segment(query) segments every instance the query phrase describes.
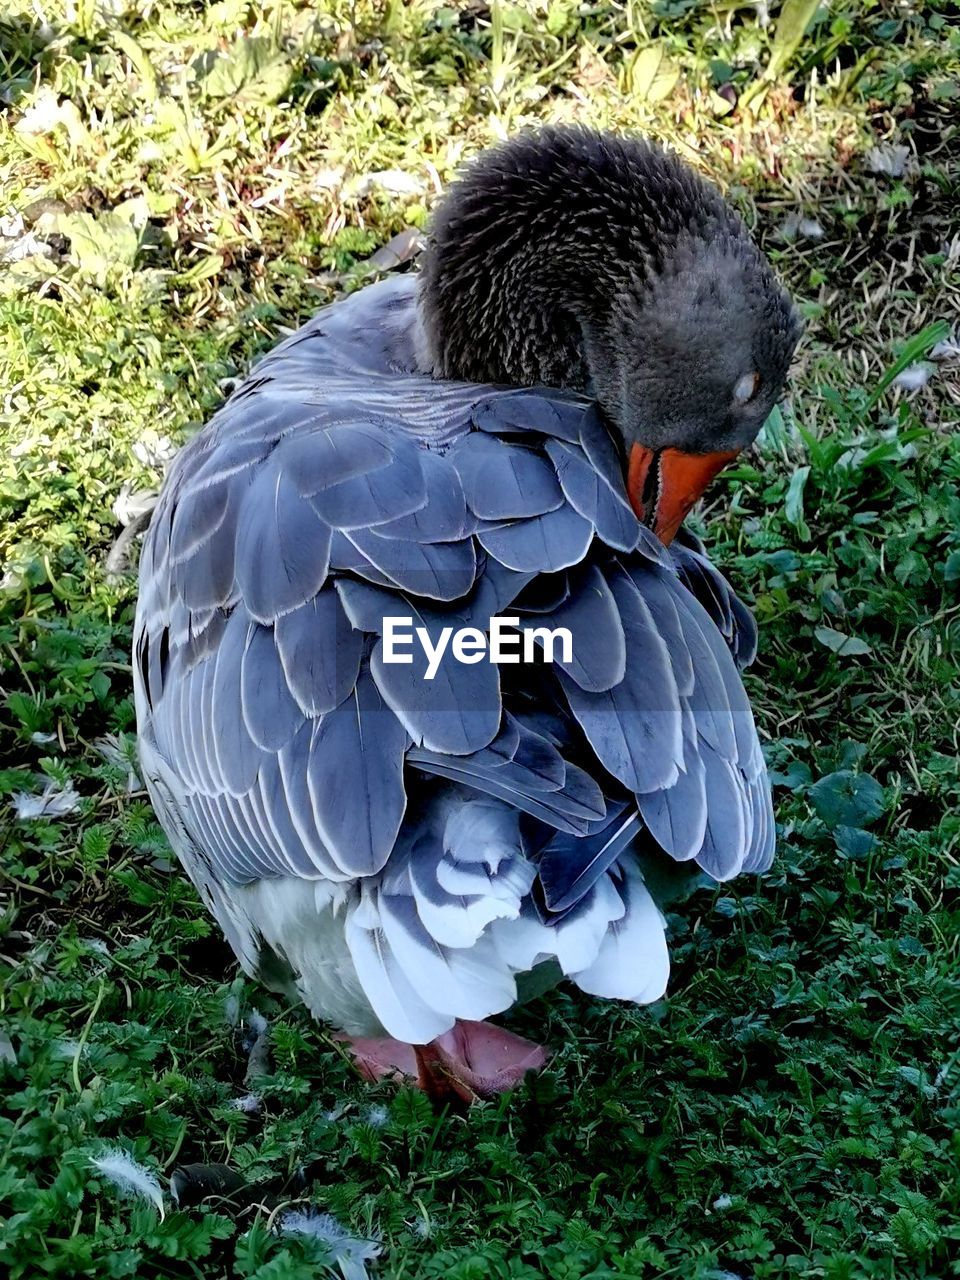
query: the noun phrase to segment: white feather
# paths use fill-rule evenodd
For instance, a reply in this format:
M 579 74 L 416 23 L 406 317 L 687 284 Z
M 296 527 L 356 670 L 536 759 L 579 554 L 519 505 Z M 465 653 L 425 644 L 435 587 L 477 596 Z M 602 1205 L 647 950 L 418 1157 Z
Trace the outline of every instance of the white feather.
M 162 1221 L 165 1214 L 162 1190 L 158 1179 L 154 1174 L 136 1162 L 123 1149 L 115 1149 L 106 1152 L 102 1155 L 91 1160 L 92 1166 L 122 1194 L 145 1200 L 153 1204 L 157 1209 Z
M 495 922 L 491 930 L 498 952 L 514 972 L 527 972 L 544 959 L 555 958 L 567 976 L 587 968 L 596 959 L 604 937 L 613 924 L 625 915 L 624 904 L 609 875 L 605 874 L 596 884 L 583 904 L 573 913 L 558 924 L 546 925 L 529 912 L 517 920 Z
M 398 965 L 429 1007 L 442 1014 L 473 1020 L 481 1020 L 507 1009 L 516 1001 L 516 984 L 489 937 L 481 937 L 473 945 L 461 948 L 442 948 L 421 925 L 415 937 L 401 916 L 396 915 L 393 908 L 399 901 L 383 895 L 380 900 L 380 914 L 387 943 Z
M 388 1108 L 381 1104 L 374 1104 L 369 1107 L 364 1116 L 366 1124 L 372 1128 L 377 1129 L 383 1128 L 388 1124 L 390 1117 L 390 1113 Z
M 533 865 L 522 855 L 518 854 L 501 861 L 496 871 L 489 872 L 480 864 L 467 864 L 455 863 L 444 857 L 437 862 L 436 877 L 441 888 L 454 895 L 489 895 L 498 900 L 509 901 L 523 897 L 529 890 L 535 876 Z
M 513 920 L 496 920 L 491 927 L 491 935 L 502 958 L 516 972 L 527 972 L 542 960 L 555 956 L 555 943 L 554 930 L 545 926 L 530 910 Z
M 619 868 L 625 877 L 624 892 L 627 910 L 623 919 L 610 924 L 602 941 L 596 958 L 590 966 L 570 975 L 581 990 L 597 996 L 649 1003 L 660 998 L 665 991 L 669 973 L 669 959 L 664 930 L 663 918 L 642 881 L 641 872 L 626 858 Z
M 400 969 L 386 940 L 373 894 L 365 887 L 359 904 L 348 911 L 345 923 L 345 938 L 359 984 L 373 1011 L 388 1035 L 410 1044 L 427 1043 L 452 1028 L 455 1020 L 454 1016 L 440 1014 L 429 1008 Z
M 243 935 L 250 938 L 248 948 L 256 957 L 257 940 L 262 939 L 287 962 L 295 978 L 296 991 L 314 1016 L 328 1020 L 351 1035 L 383 1035 L 383 1030 L 361 986 L 344 935 L 344 923 L 339 914 L 348 901 L 356 901 L 356 891 L 352 886 L 291 878 L 266 879 L 244 886 L 230 886 L 230 902 L 237 919 L 243 922 Z M 256 958 L 247 972 L 257 974 Z
M 496 876 L 490 873 L 482 863 L 460 864 L 441 858 L 436 864 L 436 879 L 441 888 L 451 895 L 486 895 L 492 892 Z
M 582 909 L 564 920 L 557 930 L 556 957 L 565 975 L 569 976 L 588 967 L 597 957 L 604 939 L 617 922 L 624 918 L 626 907 L 609 874 L 604 874 L 597 883 Z
M 502 899 L 490 894 L 476 896 L 472 900 L 451 896 L 448 902 L 438 903 L 430 900 L 419 887 L 416 880 L 411 877 L 411 884 L 419 915 L 426 929 L 442 945 L 460 947 L 470 946 L 477 940 L 492 920 L 515 917 L 520 911 L 520 898 L 516 895 Z
M 909 365 L 893 379 L 893 385 L 908 391 L 918 390 L 926 385 L 934 371 L 934 366 L 920 362 Z
M 460 798 L 450 810 L 444 826 L 442 844 L 457 862 L 485 863 L 494 873 L 502 859 L 521 852 L 522 844 L 519 833 L 519 813 L 498 801 L 475 799 L 464 803 Z
M 379 1256 L 382 1247 L 374 1240 L 355 1237 L 329 1214 L 321 1214 L 311 1210 L 306 1212 L 293 1211 L 285 1213 L 280 1220 L 280 1232 L 284 1235 L 300 1235 L 319 1240 L 327 1247 L 333 1261 L 337 1263 L 345 1280 L 368 1280 L 368 1274 L 365 1264 Z
M 23 792 L 15 793 L 13 799 L 13 807 L 17 818 L 23 822 L 43 817 L 55 817 L 64 816 L 79 809 L 80 797 L 71 784 L 62 788 L 51 778 L 40 795 Z

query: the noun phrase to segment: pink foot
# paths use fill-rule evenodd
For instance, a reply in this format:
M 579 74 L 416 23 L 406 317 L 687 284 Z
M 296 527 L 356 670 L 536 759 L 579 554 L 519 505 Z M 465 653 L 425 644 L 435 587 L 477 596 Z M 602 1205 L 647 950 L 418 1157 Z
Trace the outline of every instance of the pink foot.
M 346 1035 L 336 1035 L 336 1039 L 345 1045 L 361 1077 L 368 1082 L 375 1083 L 382 1079 L 402 1080 L 407 1077 L 416 1078 L 418 1073 L 417 1059 L 412 1045 L 386 1037 L 353 1037 Z
M 540 1070 L 545 1064 L 548 1056 L 544 1048 L 497 1026 L 485 1022 L 458 1021 L 451 1030 L 426 1045 L 411 1045 L 387 1038 L 343 1037 L 362 1077 L 372 1082 L 385 1078 L 412 1080 L 438 1102 L 457 1098 L 467 1102 L 491 1097 L 515 1087 L 529 1070 Z

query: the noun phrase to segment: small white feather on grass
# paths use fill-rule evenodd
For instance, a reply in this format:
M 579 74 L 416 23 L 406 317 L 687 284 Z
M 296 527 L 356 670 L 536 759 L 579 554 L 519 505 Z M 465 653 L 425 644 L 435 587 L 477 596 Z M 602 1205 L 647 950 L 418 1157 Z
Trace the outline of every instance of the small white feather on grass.
M 18 821 L 28 821 L 43 817 L 54 817 L 67 815 L 79 809 L 80 797 L 71 784 L 62 788 L 51 778 L 47 783 L 42 794 L 38 795 L 24 792 L 15 793 L 13 797 L 13 806 Z
M 142 789 L 143 785 L 138 774 L 139 763 L 137 757 L 136 739 L 125 735 L 107 734 L 93 741 L 93 745 L 98 752 L 107 762 L 115 767 L 127 770 L 126 789 L 128 795 Z
M 252 1008 L 249 1012 L 246 1019 L 247 1024 L 254 1038 L 258 1038 L 266 1035 L 269 1029 L 269 1020 L 256 1009 Z
M 368 1107 L 365 1118 L 367 1124 L 374 1129 L 379 1129 L 384 1127 L 389 1123 L 390 1117 L 389 1109 L 385 1106 L 381 1104 L 373 1104 Z
M 955 361 L 960 360 L 960 338 L 948 338 L 935 344 L 928 354 L 931 360 L 941 362 Z
M 917 162 L 911 151 L 906 145 L 884 144 L 870 149 L 866 154 L 865 160 L 867 169 L 874 174 L 880 174 L 896 178 L 900 178 L 917 167 Z
M 806 216 L 799 212 L 793 211 L 787 215 L 780 227 L 780 234 L 783 239 L 789 241 L 794 241 L 800 238 L 812 241 L 824 239 L 825 232 L 823 227 L 816 218 Z
M 381 1251 L 380 1244 L 373 1240 L 355 1237 L 331 1215 L 309 1210 L 288 1212 L 280 1219 L 280 1234 L 285 1235 L 297 1235 L 309 1237 L 320 1241 L 327 1247 L 332 1261 L 338 1265 L 345 1280 L 369 1280 L 366 1263 L 378 1257 Z
M 908 391 L 917 391 L 926 385 L 934 371 L 934 366 L 924 362 L 917 362 L 906 367 L 893 379 L 893 385 Z
M 121 1149 L 112 1149 L 91 1160 L 91 1165 L 124 1196 L 147 1201 L 157 1207 L 162 1222 L 165 1215 L 163 1193 L 158 1179 L 153 1173 L 138 1163 L 127 1153 Z

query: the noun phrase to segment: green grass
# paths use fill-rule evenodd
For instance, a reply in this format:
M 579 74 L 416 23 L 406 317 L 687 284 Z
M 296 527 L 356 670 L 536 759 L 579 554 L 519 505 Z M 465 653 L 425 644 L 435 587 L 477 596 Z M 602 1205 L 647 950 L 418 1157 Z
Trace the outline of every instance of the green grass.
M 939 1280 L 960 1273 L 960 863 L 958 620 L 960 616 L 960 382 L 957 362 L 939 362 L 926 387 L 906 392 L 889 375 L 926 355 L 959 313 L 960 12 L 956 3 L 835 0 L 796 41 L 812 4 L 774 5 L 765 29 L 753 5 L 672 0 L 487 6 L 429 0 L 197 5 L 186 0 L 46 6 L 9 0 L 0 19 L 0 230 L 0 393 L 0 1085 L 0 1267 L 11 1276 L 311 1278 L 328 1270 L 322 1250 L 273 1231 L 286 1203 L 311 1204 L 382 1244 L 379 1275 L 430 1280 L 823 1277 L 827 1280 Z M 809 323 L 785 412 L 703 512 L 712 553 L 757 610 L 762 654 L 748 681 L 777 781 L 780 855 L 769 877 L 699 891 L 670 907 L 674 969 L 668 1000 L 640 1011 L 554 991 L 511 1020 L 557 1048 L 550 1070 L 512 1097 L 459 1114 L 434 1114 L 422 1096 L 359 1084 L 323 1031 L 244 980 L 176 867 L 128 764 L 134 731 L 128 652 L 136 578 L 106 572 L 121 491 L 157 488 L 164 456 L 221 402 L 226 380 L 327 299 L 367 278 L 362 261 L 405 225 L 423 226 L 438 185 L 484 143 L 537 119 L 571 119 L 653 132 L 716 178 L 742 210 L 799 299 Z M 89 1164 L 108 1146 L 122 1146 L 162 1179 L 190 1162 L 226 1162 L 255 1189 L 249 1197 L 166 1213 L 119 1198 Z M 255 1081 L 259 1114 L 230 1106 L 248 1090 L 242 1025 L 254 1007 L 272 1017 L 272 1073 Z M 12 797 L 50 784 L 73 811 L 18 821 Z M 878 173 L 873 148 L 907 147 L 903 174 Z M 817 220 L 822 236 L 781 234 L 789 217 Z M 368 182 L 364 175 L 397 168 L 413 180 Z

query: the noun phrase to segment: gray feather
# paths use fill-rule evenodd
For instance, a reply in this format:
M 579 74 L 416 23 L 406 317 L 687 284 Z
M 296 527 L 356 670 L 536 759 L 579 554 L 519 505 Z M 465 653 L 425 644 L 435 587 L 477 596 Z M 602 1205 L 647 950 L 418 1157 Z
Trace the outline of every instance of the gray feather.
M 502 732 L 491 746 L 472 755 L 454 759 L 435 752 L 415 749 L 409 753 L 409 761 L 427 772 L 461 782 L 481 792 L 507 801 L 559 830 L 583 834 L 605 817 L 605 802 L 599 787 L 586 773 L 563 759 L 547 740 L 527 729 L 508 715 Z M 564 782 L 557 786 L 560 775 Z
M 275 464 L 263 469 L 245 495 L 239 514 L 236 547 L 236 580 L 248 610 L 258 621 L 268 623 L 312 598 L 324 583 L 328 571 L 331 530 L 305 499 L 298 495 L 292 480 Z
M 280 752 L 278 760 L 283 791 L 277 791 L 267 797 L 272 803 L 281 804 L 285 801 L 290 820 L 294 826 L 308 858 L 315 868 L 315 873 L 335 881 L 349 878 L 331 852 L 317 824 L 316 813 L 308 778 L 308 770 L 316 722 L 305 722 L 293 740 Z
M 416 446 L 400 434 L 389 437 L 392 461 L 378 469 L 355 475 L 320 490 L 309 497 L 309 503 L 322 519 L 335 528 L 343 530 L 362 528 L 395 520 L 418 510 L 427 503 L 426 482 Z
M 625 806 L 619 805 L 612 810 L 608 809 L 609 822 L 598 831 L 586 837 L 578 838 L 559 832 L 543 850 L 538 865 L 538 874 L 543 890 L 546 906 L 554 913 L 566 912 L 587 895 L 602 875 L 606 872 L 641 831 L 643 825 L 636 812 L 624 813 Z
M 680 700 L 666 647 L 637 588 L 627 574 L 617 573 L 611 584 L 625 635 L 629 637 L 624 680 L 606 692 L 592 693 L 582 689 L 564 673 L 560 677 L 572 711 L 604 767 L 635 794 L 647 793 L 675 784 L 682 761 L 682 732 Z
M 573 585 L 568 599 L 557 606 L 543 622 L 523 623 L 525 629 L 545 626 L 549 630 L 564 628 L 570 631 L 572 662 L 562 662 L 559 648 L 555 648 L 555 662 L 583 689 L 595 692 L 608 690 L 623 681 L 626 664 L 626 642 L 617 605 L 604 577 L 598 568 L 590 566 Z
M 372 564 L 366 555 L 341 531 L 335 529 L 332 534 L 330 554 L 330 566 L 333 571 L 349 571 L 377 585 L 393 589 L 395 585 L 390 578 Z
M 337 865 L 348 875 L 370 876 L 383 867 L 393 847 L 407 803 L 403 783 L 403 762 L 408 740 L 405 729 L 385 705 L 371 677 L 363 673 L 350 697 L 314 724 L 306 773 L 318 832 Z
M 482 530 L 478 535 L 480 543 L 488 553 L 508 568 L 518 571 L 555 572 L 581 562 L 593 537 L 593 526 L 565 504 L 557 509 L 531 519 L 521 520 L 498 529 Z
M 291 695 L 277 648 L 273 629 L 254 622 L 249 627 L 241 665 L 240 697 L 244 722 L 253 741 L 265 751 L 276 752 L 291 739 L 303 721 L 303 712 Z
M 743 779 L 729 762 L 704 743 L 700 754 L 705 770 L 705 781 L 707 821 L 703 845 L 695 860 L 714 879 L 720 881 L 730 878 L 740 870 L 746 851 L 745 845 L 746 827 L 744 814 L 747 803 Z
M 429 498 L 425 506 L 410 514 L 377 526 L 376 533 L 382 537 L 403 539 L 422 543 L 445 542 L 457 542 L 473 533 L 476 528 L 476 520 L 468 511 L 462 483 L 456 469 L 450 460 L 425 449 L 421 454 L 420 461 Z
M 287 866 L 289 873 L 309 878 L 322 874 L 335 879 L 343 875 L 322 844 L 313 821 L 306 783 L 306 773 L 311 727 L 306 724 L 285 751 L 288 770 L 293 759 L 298 776 L 303 780 L 301 791 L 290 796 L 285 788 L 281 756 L 272 757 L 265 761 L 258 777 L 258 790 L 268 826 L 273 833 L 279 856 L 276 861 Z M 298 795 L 303 806 L 294 817 L 293 804 Z
M 457 445 L 449 456 L 460 478 L 468 506 L 479 519 L 494 521 L 541 515 L 560 506 L 564 500 L 553 469 L 543 457 L 532 449 L 506 443 L 481 432 L 474 432 Z
M 610 486 L 606 479 L 597 472 L 580 449 L 560 441 L 548 440 L 544 446 L 554 464 L 560 484 L 566 498 L 576 511 L 593 525 L 599 538 L 608 545 L 623 551 L 632 551 L 636 546 L 640 536 L 638 520 L 624 497 Z
M 578 396 L 552 389 L 532 389 L 497 394 L 477 403 L 473 413 L 473 421 L 480 430 L 494 434 L 511 434 L 516 432 L 529 431 L 575 443 L 579 441 L 580 424 L 590 402 Z
M 344 700 L 354 687 L 359 671 L 363 645 L 363 635 L 354 629 L 343 610 L 336 592 L 327 586 L 315 597 L 299 608 L 278 618 L 274 629 L 277 653 L 288 687 L 304 715 L 315 716 L 328 712 Z
M 188 491 L 184 492 L 177 503 L 172 520 L 169 543 L 169 553 L 173 564 L 180 564 L 189 559 L 204 543 L 208 541 L 224 521 L 230 496 L 230 487 L 226 482 L 198 485 L 194 479 Z
M 691 859 L 701 850 L 706 832 L 707 812 L 707 798 L 705 786 L 705 769 L 696 744 L 687 744 L 683 765 L 673 786 L 640 795 L 636 799 L 643 819 L 651 834 L 665 852 L 678 861 Z
M 285 440 L 282 447 L 282 461 L 284 470 L 300 495 L 309 498 L 321 492 L 391 466 L 395 456 L 389 437 L 380 427 L 370 423 L 340 422 L 321 426 Z M 339 521 L 332 522 L 339 527 Z
M 406 728 L 413 740 L 431 750 L 457 755 L 465 755 L 487 745 L 497 734 L 501 716 L 500 680 L 497 666 L 486 661 L 471 665 L 457 661 L 449 644 L 431 681 L 426 679 L 428 660 L 423 646 L 415 639 L 410 646 L 411 663 L 386 663 L 383 658 L 383 641 L 377 644 L 371 657 L 371 672 L 384 698 Z M 426 629 L 435 648 L 442 632 L 452 621 L 443 615 L 416 608 L 409 598 L 403 597 L 405 606 L 402 612 L 413 619 L 412 626 Z
M 430 542 L 422 544 L 414 541 L 380 537 L 376 529 L 354 529 L 344 535 L 368 561 L 396 586 L 425 598 L 446 601 L 458 599 L 470 592 L 476 576 L 477 562 L 474 541 L 469 538 L 456 542 Z
M 643 598 L 666 645 L 679 692 L 686 699 L 692 694 L 695 683 L 695 671 L 676 601 L 679 588 L 674 576 L 654 567 L 640 564 L 631 568 L 630 575 Z
M 623 465 L 609 432 L 603 423 L 597 405 L 591 405 L 581 419 L 579 434 L 579 443 L 589 462 L 596 472 L 614 492 L 625 499 L 624 476 Z
M 263 757 L 262 749 L 253 741 L 243 716 L 241 690 L 241 670 L 250 618 L 238 605 L 227 623 L 217 654 L 210 703 L 211 722 L 208 730 L 225 788 L 233 795 L 243 794 L 253 785 Z

